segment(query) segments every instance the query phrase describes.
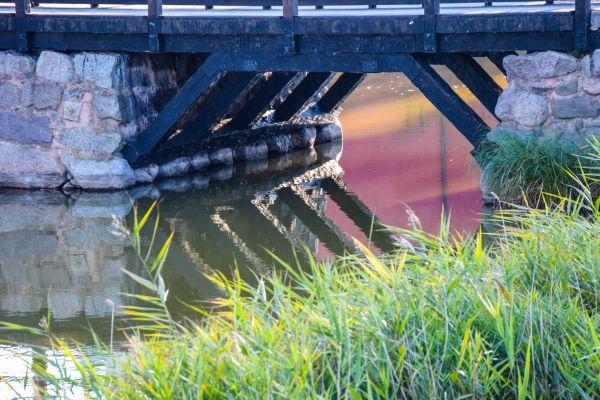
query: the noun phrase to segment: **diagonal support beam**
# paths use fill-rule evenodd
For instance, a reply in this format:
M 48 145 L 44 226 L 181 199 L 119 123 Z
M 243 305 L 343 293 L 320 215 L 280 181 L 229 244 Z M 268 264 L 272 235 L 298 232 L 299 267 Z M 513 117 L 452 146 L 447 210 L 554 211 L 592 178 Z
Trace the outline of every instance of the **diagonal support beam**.
M 241 130 L 248 129 L 256 119 L 262 116 L 273 100 L 296 75 L 296 72 L 274 72 L 269 78 L 263 88 L 253 96 L 251 100 L 247 102 L 245 106 L 235 114 L 227 125 L 227 129 L 232 130 Z
M 331 87 L 327 91 L 319 101 L 318 104 L 320 110 L 326 113 L 330 113 L 338 109 L 341 105 L 354 90 L 365 78 L 367 74 L 357 73 L 343 73 Z
M 210 55 L 198 69 L 186 82 L 175 96 L 165 106 L 137 140 L 125 146 L 122 153 L 129 163 L 136 166 L 142 159 L 156 149 L 160 143 L 168 137 L 177 122 L 184 114 L 210 87 L 219 74 L 221 66 L 221 60 L 219 56 L 215 55 Z
M 454 53 L 436 56 L 435 60 L 447 66 L 466 86 L 485 107 L 491 114 L 495 116 L 495 108 L 499 97 L 503 90 L 477 62 L 474 58 L 468 55 L 459 53 Z
M 183 146 L 200 141 L 208 136 L 210 132 L 210 128 L 221 119 L 231 106 L 253 80 L 258 75 L 254 72 L 226 72 L 205 97 L 197 109 L 194 110 L 195 116 L 187 123 L 179 134 L 169 140 L 161 146 L 161 150 L 171 149 L 177 147 Z
M 492 52 L 488 54 L 487 53 L 487 58 L 503 73 L 506 75 L 506 71 L 503 65 L 503 60 L 506 56 L 511 55 L 516 55 L 516 53 L 514 52 Z
M 489 129 L 485 123 L 452 89 L 427 62 L 423 55 L 413 55 L 406 54 L 398 56 L 402 71 L 421 92 L 465 137 L 473 146 L 477 145 L 484 133 Z
M 385 227 L 368 207 L 361 201 L 357 195 L 340 182 L 331 178 L 326 178 L 321 181 L 321 186 L 330 197 L 339 207 L 370 240 L 379 248 L 384 252 L 388 252 L 397 248 L 396 242 L 389 230 Z
M 275 110 L 274 119 L 275 122 L 284 122 L 289 120 L 303 110 L 306 104 L 321 88 L 325 84 L 334 76 L 329 72 L 310 72 L 306 76 Z

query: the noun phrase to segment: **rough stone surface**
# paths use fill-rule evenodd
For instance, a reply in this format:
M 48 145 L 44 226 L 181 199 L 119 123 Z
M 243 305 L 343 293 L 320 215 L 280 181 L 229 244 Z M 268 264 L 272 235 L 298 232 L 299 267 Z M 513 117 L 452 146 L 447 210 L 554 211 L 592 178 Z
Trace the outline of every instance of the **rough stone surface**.
M 564 76 L 576 71 L 579 66 L 578 60 L 572 56 L 552 51 L 547 51 L 529 55 L 519 56 L 512 55 L 505 57 L 503 64 L 507 72 L 507 77 L 509 80 L 516 79 L 522 79 L 524 80 L 552 78 Z
M 273 135 L 266 138 L 266 142 L 268 149 L 269 154 L 284 154 L 293 151 L 294 147 L 292 140 L 290 135 Z
M 512 90 L 508 89 L 503 92 L 499 98 L 495 111 L 495 114 L 503 121 L 512 121 L 521 126 L 532 127 L 538 126 L 544 123 L 548 117 L 548 105 L 547 101 L 543 96 L 520 90 Z
M 108 95 L 96 94 L 93 99 L 92 105 L 95 112 L 98 117 L 102 119 L 107 118 L 113 119 L 119 121 L 123 121 L 122 104 L 122 100 L 119 96 L 115 95 Z
M 596 77 L 600 76 L 600 52 L 599 50 L 595 50 L 592 54 L 590 59 L 591 65 L 590 63 L 591 73 Z
M 65 101 L 63 104 L 63 119 L 70 121 L 75 121 L 75 122 L 79 121 L 81 113 L 82 103 L 79 101 Z
M 586 93 L 594 95 L 600 94 L 600 79 L 592 78 L 583 78 L 581 87 Z
M 239 161 L 247 161 L 265 159 L 268 155 L 268 149 L 267 145 L 265 141 L 261 141 L 242 146 L 239 146 L 234 149 L 234 160 Z
M 222 148 L 209 153 L 210 166 L 214 166 L 233 165 L 233 151 L 229 148 Z
M 194 171 L 200 171 L 206 169 L 210 164 L 210 160 L 207 153 L 201 153 L 191 157 L 190 166 L 190 168 Z
M 9 83 L 0 84 L 0 107 L 15 107 L 20 103 L 21 91 L 19 87 L 13 84 Z
M 188 173 L 190 169 L 190 159 L 187 157 L 181 157 L 176 159 L 165 164 L 159 166 L 158 175 L 156 176 L 160 178 L 180 176 L 184 175 Z
M 0 158 L 2 161 L 0 164 L 0 187 L 28 188 L 55 188 L 60 186 L 66 180 L 65 176 L 66 168 L 59 160 L 57 156 L 46 150 L 15 143 L 0 141 Z
M 341 123 L 338 122 L 329 124 L 325 126 L 320 127 L 317 132 L 316 140 L 316 144 L 320 144 L 340 140 L 342 140 L 343 133 L 342 130 Z
M 36 82 L 28 81 L 23 85 L 22 100 L 22 105 L 26 107 L 33 105 L 38 110 L 43 110 L 48 108 L 52 109 L 56 109 L 62 101 L 62 87 L 60 84 L 52 82 Z
M 32 74 L 35 70 L 36 62 L 32 57 L 15 54 L 11 52 L 0 52 L 0 75 L 15 76 L 27 76 Z
M 123 58 L 121 55 L 113 54 L 85 53 L 74 55 L 74 64 L 76 73 L 82 80 L 91 81 L 97 86 L 103 88 L 113 88 L 122 85 L 123 80 L 122 63 Z
M 0 139 L 5 139 L 18 142 L 25 144 L 32 144 L 49 147 L 53 137 L 48 118 L 44 117 L 25 117 L 12 112 L 0 111 Z
M 135 169 L 134 172 L 135 178 L 137 183 L 152 183 L 159 173 L 159 169 L 158 165 L 154 164 L 150 164 L 142 168 Z
M 578 81 L 576 80 L 572 80 L 570 81 L 557 87 L 555 90 L 556 95 L 561 96 L 568 96 L 576 93 L 578 89 Z
M 73 81 L 74 77 L 74 66 L 72 58 L 68 55 L 51 51 L 43 51 L 39 56 L 36 67 L 36 76 L 52 81 L 64 83 Z
M 84 127 L 82 128 L 75 128 L 67 130 L 59 139 L 60 142 L 69 148 L 90 152 L 110 154 L 118 150 L 121 144 L 121 136 L 116 132 L 106 132 L 98 133 L 90 128 Z
M 80 159 L 72 157 L 67 157 L 67 165 L 73 177 L 71 183 L 79 187 L 86 189 L 119 189 L 128 187 L 135 183 L 135 176 L 133 171 L 125 159 L 117 158 L 106 160 Z
M 293 133 L 291 136 L 292 142 L 295 149 L 305 149 L 313 147 L 315 143 L 316 137 L 316 128 L 307 126 L 302 128 L 298 131 Z
M 561 119 L 591 117 L 596 117 L 600 110 L 600 103 L 590 96 L 580 96 L 576 97 L 563 99 L 556 99 L 552 101 L 551 106 L 553 115 Z

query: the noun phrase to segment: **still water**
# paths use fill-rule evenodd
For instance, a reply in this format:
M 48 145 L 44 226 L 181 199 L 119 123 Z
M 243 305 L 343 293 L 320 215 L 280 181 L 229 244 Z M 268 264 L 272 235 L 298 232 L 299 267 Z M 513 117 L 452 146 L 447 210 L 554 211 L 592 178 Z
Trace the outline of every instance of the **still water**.
M 243 278 L 252 281 L 259 275 L 276 267 L 266 251 L 274 251 L 285 260 L 293 261 L 291 247 L 306 245 L 317 258 L 330 258 L 354 248 L 353 237 L 379 251 L 393 246 L 395 238 L 376 229 L 383 224 L 406 227 L 408 223 L 407 208 L 415 212 L 426 231 L 436 232 L 443 212 L 450 215 L 452 230 L 468 233 L 477 230 L 482 206 L 478 167 L 470 153 L 472 147 L 461 135 L 401 74 L 382 74 L 368 77 L 346 102 L 340 118 L 344 129 L 344 143 L 329 144 L 316 149 L 227 170 L 214 171 L 210 176 L 188 177 L 125 193 L 85 193 L 70 199 L 58 193 L 15 191 L 0 191 L 0 320 L 35 326 L 45 314 L 52 314 L 52 329 L 55 334 L 85 342 L 90 340 L 89 326 L 106 339 L 109 334 L 112 309 L 131 302 L 122 294 L 134 292 L 138 289 L 121 271 L 124 267 L 135 271 L 139 266 L 129 244 L 128 230 L 132 221 L 132 198 L 139 197 L 138 206 L 141 212 L 150 206 L 153 197 L 160 197 L 160 218 L 157 241 L 164 241 L 172 230 L 176 233 L 164 274 L 171 293 L 171 306 L 177 310 L 181 301 L 192 303 L 213 298 L 220 294 L 202 273 L 212 268 L 230 273 L 237 264 Z M 25 383 L 29 374 L 22 361 L 31 357 L 28 345 L 1 344 L 5 341 L 37 343 L 33 336 L 0 333 L 0 399 L 14 397 L 9 384 L 20 394 L 33 395 L 31 388 Z M 456 89 L 491 125 L 494 121 L 463 87 L 456 85 Z

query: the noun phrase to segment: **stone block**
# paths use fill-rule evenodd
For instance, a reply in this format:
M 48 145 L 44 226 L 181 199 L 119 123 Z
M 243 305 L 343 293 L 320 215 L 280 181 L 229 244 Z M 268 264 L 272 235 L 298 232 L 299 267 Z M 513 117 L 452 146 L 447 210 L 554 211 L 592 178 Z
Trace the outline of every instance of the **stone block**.
M 307 126 L 301 128 L 296 132 L 294 132 L 291 136 L 294 147 L 296 150 L 310 148 L 314 146 L 316 138 L 316 128 L 314 127 Z
M 26 144 L 33 144 L 46 147 L 50 146 L 53 137 L 48 118 L 44 117 L 27 117 L 16 114 L 12 112 L 0 111 L 0 139 L 5 139 Z
M 577 97 L 561 99 L 556 99 L 551 102 L 551 107 L 553 115 L 557 118 L 564 119 L 575 118 L 594 117 L 598 116 L 600 109 L 600 103 L 590 96 L 577 96 Z
M 23 87 L 22 96 L 22 105 L 26 107 L 33 105 L 36 109 L 41 110 L 49 108 L 56 109 L 61 102 L 62 98 L 62 87 L 60 84 L 53 82 L 36 82 L 26 81 Z
M 72 121 L 78 122 L 81 114 L 82 103 L 79 101 L 68 100 L 63 103 L 63 118 L 67 120 Z
M 93 108 L 97 116 L 102 119 L 108 118 L 113 119 L 119 121 L 123 121 L 123 103 L 121 97 L 116 95 L 109 95 L 95 94 L 92 103 Z
M 576 93 L 578 89 L 578 81 L 576 80 L 572 80 L 559 86 L 555 89 L 555 94 L 561 96 L 568 96 Z
M 591 70 L 590 70 L 592 75 L 598 77 L 600 76 L 600 52 L 599 50 L 595 50 L 592 54 L 590 58 L 591 63 L 590 66 Z
M 600 79 L 594 78 L 582 78 L 581 83 L 581 87 L 586 93 L 594 95 L 600 94 Z
M 93 129 L 86 127 L 74 128 L 66 130 L 58 140 L 68 148 L 97 153 L 110 154 L 118 150 L 121 144 L 121 138 L 119 133 L 110 131 L 98 133 Z
M 200 171 L 206 169 L 210 164 L 210 160 L 207 153 L 201 153 L 199 154 L 194 155 L 196 156 L 191 157 L 190 166 L 193 171 Z
M 161 178 L 168 177 L 182 176 L 188 173 L 190 169 L 190 158 L 186 157 L 181 157 L 159 166 L 158 174 L 157 176 Z
M 142 168 L 135 169 L 134 172 L 135 178 L 137 183 L 149 183 L 154 181 L 158 174 L 159 170 L 158 165 L 154 164 L 150 164 Z
M 123 56 L 116 54 L 82 53 L 74 55 L 74 64 L 77 75 L 83 80 L 90 81 L 100 88 L 114 88 L 123 84 Z
M 11 52 L 0 52 L 0 75 L 15 76 L 26 76 L 31 75 L 35 71 L 36 61 L 32 58 L 28 56 L 19 55 Z
M 512 121 L 520 125 L 531 127 L 536 127 L 543 124 L 549 116 L 547 100 L 542 96 L 521 90 L 514 90 L 508 89 L 503 92 L 499 98 L 495 109 L 495 113 L 501 121 Z
M 341 123 L 338 122 L 334 123 L 319 127 L 317 134 L 315 143 L 318 144 L 326 143 L 334 141 L 342 140 L 343 133 Z
M 80 159 L 68 155 L 66 162 L 69 170 L 73 177 L 70 183 L 84 189 L 121 189 L 135 184 L 135 176 L 133 171 L 125 159 L 119 158 L 115 158 L 107 160 L 102 160 Z
M 269 136 L 265 139 L 268 149 L 269 154 L 283 154 L 288 153 L 294 150 L 294 146 L 290 135 L 273 135 Z
M 259 141 L 254 143 L 246 145 L 241 146 L 237 146 L 234 150 L 234 160 L 239 161 L 247 161 L 258 160 L 262 159 L 267 158 L 268 154 L 268 149 L 267 145 L 265 141 Z
M 36 67 L 36 76 L 52 81 L 63 83 L 72 82 L 75 78 L 73 59 L 68 55 L 51 51 L 42 51 L 38 59 Z
M 3 83 L 5 84 L 0 84 L 0 107 L 14 107 L 19 105 L 20 101 L 21 93 L 21 89 L 17 86 L 13 84 L 7 83 Z
M 20 144 L 0 141 L 0 158 L 2 161 L 0 164 L 0 187 L 29 188 L 56 188 L 66 181 L 65 175 L 66 169 L 64 165 L 59 161 L 57 156 L 46 150 L 35 148 Z
M 233 165 L 233 151 L 229 148 L 222 148 L 209 153 L 210 166 L 214 166 Z
M 578 60 L 572 56 L 552 51 L 517 56 L 513 55 L 504 58 L 503 64 L 507 72 L 507 79 L 510 81 L 516 79 L 529 80 L 555 78 L 567 75 L 576 71 L 579 66 Z

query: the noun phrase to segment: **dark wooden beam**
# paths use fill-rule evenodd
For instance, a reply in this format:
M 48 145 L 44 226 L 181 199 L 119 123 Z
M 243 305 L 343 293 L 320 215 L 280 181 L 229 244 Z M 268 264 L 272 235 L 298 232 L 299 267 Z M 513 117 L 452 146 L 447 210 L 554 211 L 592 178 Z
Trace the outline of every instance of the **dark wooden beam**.
M 162 5 L 162 0 L 148 0 L 148 29 L 149 47 L 150 51 L 155 52 L 160 52 L 160 40 L 159 36 L 160 28 L 160 21 L 162 14 L 163 10 Z
M 19 52 L 26 53 L 30 51 L 30 42 L 28 37 L 26 21 L 27 16 L 31 11 L 31 0 L 15 0 L 15 27 L 16 33 L 17 49 Z
M 210 55 L 207 59 L 187 81 L 176 95 L 165 106 L 150 124 L 146 130 L 140 134 L 137 140 L 126 145 L 123 150 L 123 155 L 132 165 L 136 165 L 143 157 L 151 153 L 162 141 L 166 139 L 177 122 L 182 116 L 197 100 L 201 96 L 205 93 L 220 73 L 221 61 L 220 57 L 215 55 Z
M 247 102 L 245 106 L 238 111 L 227 125 L 227 130 L 242 130 L 250 128 L 253 122 L 262 116 L 274 99 L 283 89 L 297 74 L 296 72 L 274 72 L 268 79 L 265 85 Z
M 285 187 L 277 191 L 278 197 L 312 233 L 316 235 L 325 246 L 336 255 L 343 255 L 346 250 L 355 250 L 348 245 L 344 239 L 339 237 L 337 233 L 332 230 L 322 217 L 289 187 Z
M 474 146 L 478 144 L 486 131 L 490 128 L 485 123 L 452 89 L 427 62 L 426 58 L 422 55 L 402 55 L 402 71 L 421 92 L 465 137 Z
M 575 0 L 574 26 L 575 30 L 575 50 L 585 51 L 589 50 L 590 42 L 589 36 L 591 25 L 591 0 Z
M 326 178 L 321 181 L 321 186 L 329 196 L 339 207 L 370 240 L 379 248 L 383 251 L 389 252 L 397 248 L 396 242 L 388 229 L 360 199 L 357 195 L 340 182 L 331 178 Z
M 326 113 L 330 113 L 340 107 L 341 105 L 354 90 L 365 78 L 367 74 L 357 73 L 343 73 L 327 91 L 319 101 L 318 104 L 320 110 Z
M 325 84 L 332 78 L 332 74 L 329 72 L 310 72 L 306 76 L 294 89 L 276 109 L 274 115 L 274 121 L 280 122 L 284 122 L 289 120 L 303 110 L 306 104 L 321 88 Z
M 506 75 L 506 71 L 504 67 L 503 62 L 504 58 L 509 55 L 516 55 L 516 53 L 514 52 L 489 52 L 491 53 L 487 53 L 487 57 L 502 73 Z
M 210 128 L 221 119 L 253 80 L 257 74 L 253 72 L 226 72 L 211 89 L 209 93 L 203 98 L 201 103 L 194 110 L 194 116 L 182 127 L 182 131 L 178 134 L 170 139 L 160 146 L 161 150 L 165 150 L 196 143 L 207 137 L 210 133 Z
M 423 0 L 423 7 L 424 11 L 423 18 L 423 48 L 425 52 L 432 53 L 437 52 L 437 17 L 440 12 L 440 0 Z
M 453 54 L 444 54 L 433 58 L 437 61 L 446 66 L 456 75 L 493 116 L 498 98 L 502 92 L 502 88 L 496 83 L 474 58 L 468 55 L 459 53 Z

